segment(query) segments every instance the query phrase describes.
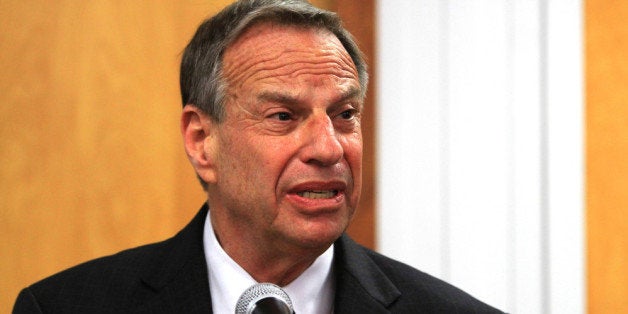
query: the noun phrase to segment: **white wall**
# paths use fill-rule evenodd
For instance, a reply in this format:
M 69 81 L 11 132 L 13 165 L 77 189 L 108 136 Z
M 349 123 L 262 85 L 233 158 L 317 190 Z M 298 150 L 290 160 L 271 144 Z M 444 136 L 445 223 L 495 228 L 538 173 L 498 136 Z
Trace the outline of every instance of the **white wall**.
M 584 287 L 582 159 L 582 22 L 580 1 L 472 0 L 381 0 L 377 6 L 377 57 L 373 65 L 376 69 L 378 118 L 377 242 L 380 251 L 457 285 L 480 299 L 505 311 L 516 313 L 584 313 Z

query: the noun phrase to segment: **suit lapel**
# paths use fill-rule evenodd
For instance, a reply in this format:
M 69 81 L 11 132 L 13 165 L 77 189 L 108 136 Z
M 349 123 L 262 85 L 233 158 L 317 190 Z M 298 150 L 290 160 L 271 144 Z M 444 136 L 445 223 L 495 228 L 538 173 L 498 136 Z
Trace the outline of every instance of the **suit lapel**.
M 343 235 L 335 244 L 336 297 L 334 303 L 334 312 L 339 314 L 346 313 L 390 313 L 387 309 L 401 294 L 396 287 L 366 253 L 363 248 L 358 245 L 347 236 Z
M 162 246 L 158 248 L 154 263 L 143 271 L 141 278 L 144 284 L 156 294 L 139 312 L 182 313 L 211 313 L 211 300 L 208 281 L 207 268 L 203 251 L 203 230 L 208 208 L 205 204 L 192 221 L 174 237 L 164 242 Z
M 155 262 L 142 271 L 141 280 L 154 295 L 136 312 L 185 313 L 212 313 L 207 270 L 203 246 L 203 230 L 208 208 L 205 204 L 192 221 L 174 237 L 160 244 L 156 244 Z M 359 245 L 353 242 L 348 236 L 344 235 L 335 242 L 335 259 L 334 264 L 336 279 L 336 294 L 334 302 L 334 312 L 338 314 L 349 313 L 390 313 L 387 309 L 401 294 L 395 286 Z

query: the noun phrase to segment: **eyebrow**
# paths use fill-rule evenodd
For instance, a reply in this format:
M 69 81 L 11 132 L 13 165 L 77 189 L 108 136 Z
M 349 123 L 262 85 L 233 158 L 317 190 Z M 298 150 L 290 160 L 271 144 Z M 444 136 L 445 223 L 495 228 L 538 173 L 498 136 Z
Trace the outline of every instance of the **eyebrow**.
M 270 91 L 266 91 L 259 94 L 258 99 L 263 101 L 279 103 L 287 105 L 298 105 L 302 102 L 295 96 L 287 93 Z M 355 98 L 359 99 L 360 93 L 360 89 L 355 87 L 351 87 L 343 93 L 335 103 L 340 103 L 344 102 L 349 99 Z
M 279 92 L 275 92 L 265 91 L 267 92 L 263 92 L 258 96 L 258 100 L 259 99 L 266 102 L 272 102 L 284 104 L 289 105 L 295 105 L 299 104 L 299 100 L 294 96 L 286 93 Z

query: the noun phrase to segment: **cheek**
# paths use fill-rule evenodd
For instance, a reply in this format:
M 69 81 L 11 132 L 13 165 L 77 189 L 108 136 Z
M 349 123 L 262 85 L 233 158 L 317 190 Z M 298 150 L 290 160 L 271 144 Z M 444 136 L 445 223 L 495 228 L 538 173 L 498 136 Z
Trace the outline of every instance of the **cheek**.
M 350 166 L 352 171 L 354 172 L 353 175 L 355 177 L 360 175 L 362 167 L 363 147 L 362 139 L 360 132 L 346 138 L 343 144 L 344 148 L 345 157 Z
M 350 168 L 353 181 L 353 189 L 354 189 L 352 194 L 353 202 L 357 203 L 361 193 L 362 183 L 362 169 L 363 147 L 361 138 L 358 133 L 356 137 L 352 138 L 346 142 L 345 149 L 345 157 Z
M 223 151 L 222 155 L 223 167 L 221 167 L 223 172 L 231 172 L 231 177 L 242 185 L 252 187 L 247 190 L 252 191 L 258 191 L 270 189 L 274 189 L 277 180 L 282 171 L 287 150 L 287 146 L 279 143 L 270 142 L 259 136 L 249 136 L 242 134 L 234 136 L 231 141 L 225 141 L 222 146 Z
M 286 170 L 288 166 L 291 154 L 290 153 L 290 146 L 285 143 L 268 143 L 265 145 L 260 145 L 260 150 L 257 155 L 258 157 L 258 163 L 261 167 L 257 170 L 260 175 L 265 177 L 261 178 L 270 184 L 269 180 L 273 180 L 272 185 L 275 186 L 280 177 Z
M 218 168 L 219 183 L 224 187 L 236 190 L 241 190 L 245 188 L 250 176 L 250 169 L 251 167 L 249 158 L 255 159 L 251 155 L 250 149 L 244 136 L 232 136 L 232 134 L 227 132 L 223 132 L 220 137 L 220 144 L 218 148 L 219 161 Z

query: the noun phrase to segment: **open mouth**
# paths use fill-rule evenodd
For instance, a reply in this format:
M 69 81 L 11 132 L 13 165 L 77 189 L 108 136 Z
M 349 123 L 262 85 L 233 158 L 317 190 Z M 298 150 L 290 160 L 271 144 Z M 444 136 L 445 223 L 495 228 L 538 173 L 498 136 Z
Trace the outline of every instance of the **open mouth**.
M 338 190 L 309 190 L 307 191 L 297 192 L 296 194 L 302 197 L 310 199 L 329 199 L 334 197 L 338 194 Z

